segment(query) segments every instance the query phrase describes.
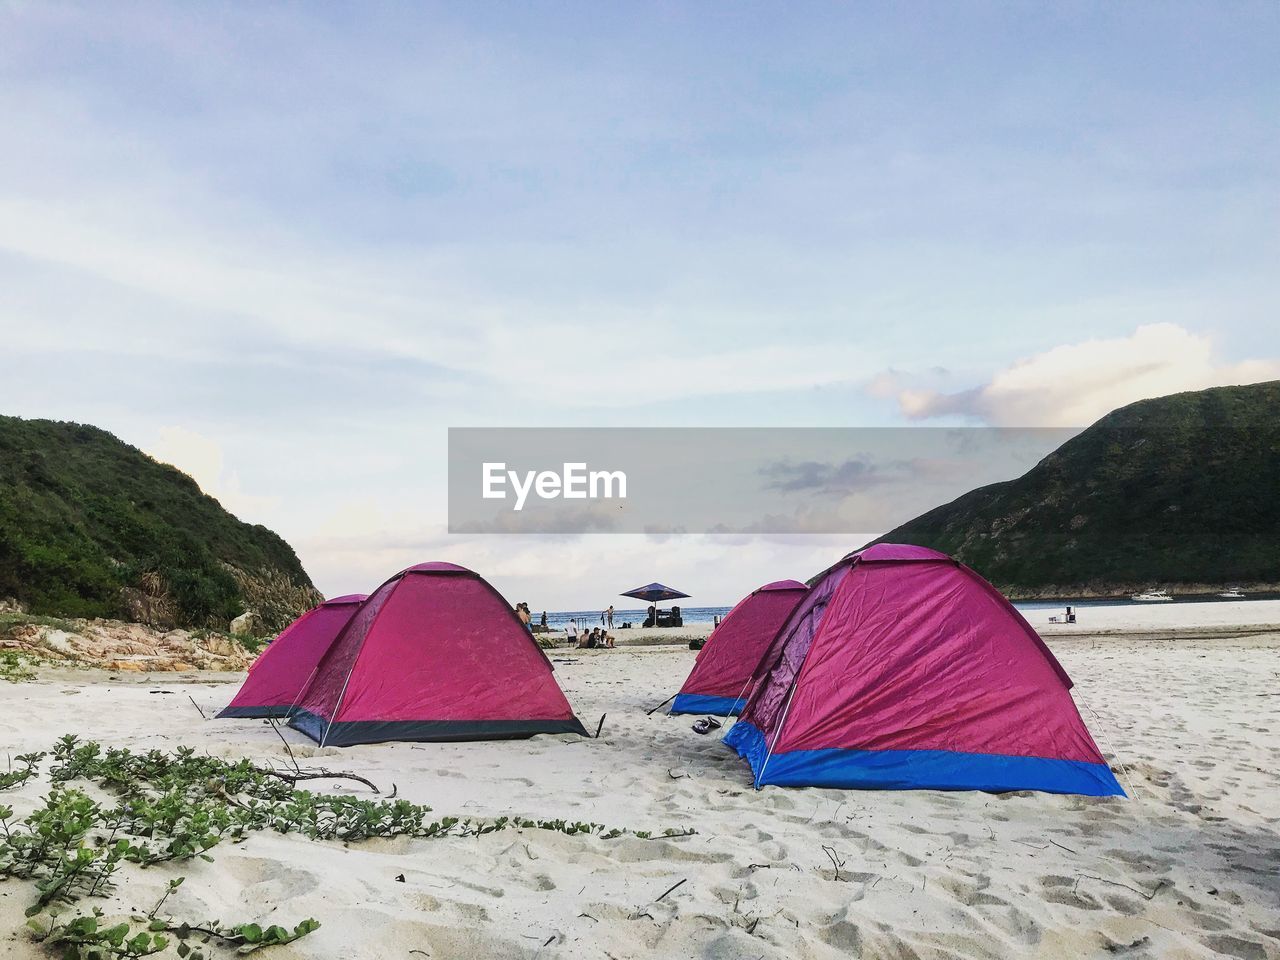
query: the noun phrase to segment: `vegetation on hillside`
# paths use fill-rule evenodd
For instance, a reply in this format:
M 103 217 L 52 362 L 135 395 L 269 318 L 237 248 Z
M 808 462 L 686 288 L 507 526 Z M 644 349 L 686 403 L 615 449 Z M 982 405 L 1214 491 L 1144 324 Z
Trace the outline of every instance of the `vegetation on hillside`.
M 251 604 L 266 630 L 277 630 L 320 598 L 291 547 L 269 529 L 237 520 L 179 470 L 158 462 L 99 428 L 71 423 L 0 417 L 0 597 L 15 597 L 34 613 L 73 617 L 120 617 L 161 625 L 224 627 Z
M 1153 585 L 1280 585 L 1280 381 L 1255 385 L 1217 388 L 1138 402 L 1115 411 L 1059 448 L 1021 478 L 976 489 L 889 532 L 880 541 L 920 544 L 950 553 L 1014 596 L 1107 595 Z

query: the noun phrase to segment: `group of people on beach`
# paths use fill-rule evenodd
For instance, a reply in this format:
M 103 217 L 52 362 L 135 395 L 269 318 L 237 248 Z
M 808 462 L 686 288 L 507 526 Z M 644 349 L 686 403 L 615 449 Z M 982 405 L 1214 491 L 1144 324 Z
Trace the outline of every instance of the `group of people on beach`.
M 614 608 L 611 604 L 600 616 L 601 626 L 580 630 L 576 619 L 570 619 L 565 628 L 567 641 L 570 646 L 580 648 L 614 648 L 615 639 L 612 633 Z M 532 613 L 528 604 L 520 601 L 515 607 L 516 616 L 530 633 L 534 632 Z M 543 611 L 540 618 L 540 627 L 544 633 L 548 628 L 548 613 Z
M 566 638 L 569 645 L 580 649 L 585 648 L 613 648 L 615 644 L 615 637 L 606 628 L 598 627 L 592 627 L 589 631 L 585 629 L 579 630 L 576 620 L 571 619 L 566 626 Z

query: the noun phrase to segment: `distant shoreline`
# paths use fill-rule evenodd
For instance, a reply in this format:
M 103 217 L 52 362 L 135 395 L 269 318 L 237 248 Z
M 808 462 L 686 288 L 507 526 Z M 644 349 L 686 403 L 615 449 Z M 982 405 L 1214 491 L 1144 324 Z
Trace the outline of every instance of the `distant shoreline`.
M 1134 587 L 1123 593 L 1093 594 L 1033 595 L 1005 594 L 1019 609 L 1032 611 L 1070 605 L 1083 607 L 1102 606 L 1162 606 L 1181 603 L 1234 603 L 1280 600 L 1280 586 L 1259 589 L 1254 593 L 1245 585 L 1246 597 L 1230 599 L 1217 596 L 1229 586 L 1214 587 L 1212 592 L 1183 593 L 1171 586 L 1171 600 L 1153 603 L 1132 600 L 1131 595 L 1153 587 L 1149 585 L 1145 587 Z M 571 618 L 576 619 L 578 628 L 600 626 L 600 611 L 571 610 L 567 611 L 553 611 L 547 610 L 548 625 L 552 631 L 563 631 Z M 713 624 L 716 616 L 723 618 L 733 608 L 729 606 L 690 607 L 681 607 L 685 628 Z M 646 613 L 643 609 L 614 610 L 614 631 L 621 629 L 623 622 L 630 622 L 633 629 L 641 629 Z M 535 611 L 534 622 L 538 622 L 541 611 Z M 667 610 L 671 606 L 663 604 L 660 609 Z
M 1241 584 L 1237 583 L 1216 585 L 1194 584 L 1182 584 L 1154 581 L 1139 585 L 1135 584 L 1122 587 L 1108 587 L 1103 590 L 1053 588 L 1045 590 L 1025 590 L 997 588 L 1015 604 L 1050 603 L 1085 604 L 1092 603 L 1141 602 L 1131 600 L 1133 595 L 1156 589 L 1163 589 L 1171 595 L 1171 602 L 1202 602 L 1271 600 L 1280 599 L 1280 584 Z M 1218 594 L 1236 587 L 1246 595 L 1241 598 L 1222 598 Z

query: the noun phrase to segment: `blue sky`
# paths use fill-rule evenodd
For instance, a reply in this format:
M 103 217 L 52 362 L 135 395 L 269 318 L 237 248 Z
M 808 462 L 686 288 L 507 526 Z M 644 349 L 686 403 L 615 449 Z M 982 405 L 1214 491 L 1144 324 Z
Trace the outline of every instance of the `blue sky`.
M 2 412 L 94 422 L 189 471 L 240 515 L 283 532 L 328 594 L 368 587 L 407 562 L 446 557 L 476 566 L 509 594 L 552 606 L 601 604 L 632 581 L 682 576 L 710 602 L 729 602 L 764 579 L 809 574 L 853 544 L 586 539 L 575 542 L 465 540 L 443 536 L 444 428 L 453 425 L 882 425 L 914 423 L 1079 424 L 1138 396 L 1279 376 L 1280 73 L 1275 66 L 1280 10 L 1275 4 L 618 4 L 106 5 L 7 2 L 0 11 L 0 334 L 8 361 L 0 392 Z M 548 551 L 561 563 L 554 583 L 545 574 Z

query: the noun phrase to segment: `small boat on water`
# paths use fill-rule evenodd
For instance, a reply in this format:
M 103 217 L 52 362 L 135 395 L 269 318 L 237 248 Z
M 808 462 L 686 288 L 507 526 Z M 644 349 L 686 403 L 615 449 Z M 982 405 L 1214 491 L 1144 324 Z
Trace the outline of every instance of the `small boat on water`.
M 1219 593 L 1218 597 L 1225 599 L 1245 599 L 1245 594 L 1237 587 L 1229 587 L 1226 591 Z
M 1151 591 L 1135 594 L 1131 596 L 1131 600 L 1139 602 L 1168 602 L 1174 599 L 1165 590 L 1153 590 Z

